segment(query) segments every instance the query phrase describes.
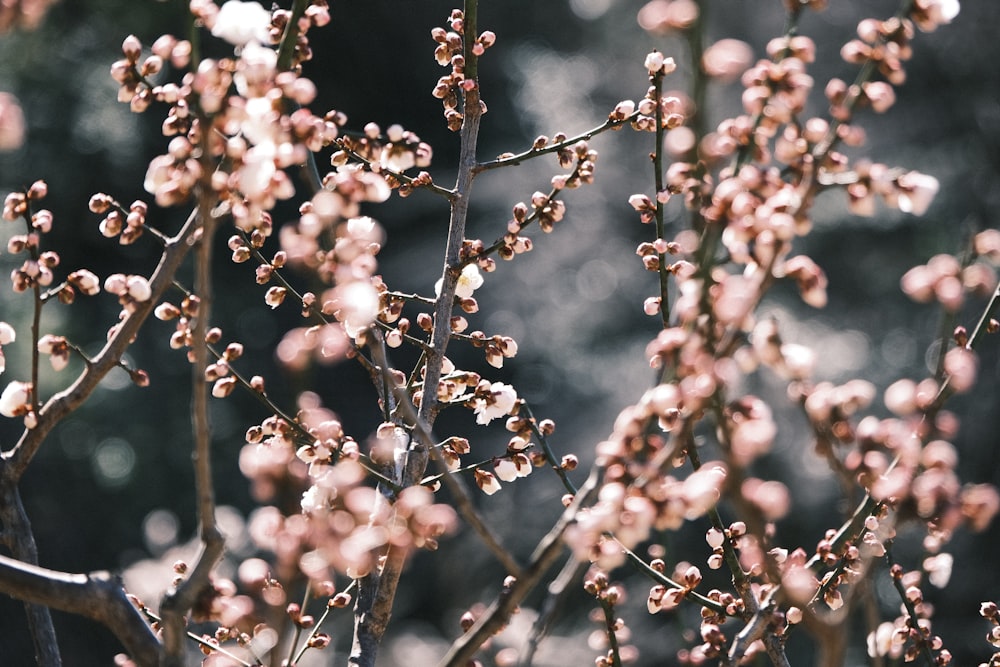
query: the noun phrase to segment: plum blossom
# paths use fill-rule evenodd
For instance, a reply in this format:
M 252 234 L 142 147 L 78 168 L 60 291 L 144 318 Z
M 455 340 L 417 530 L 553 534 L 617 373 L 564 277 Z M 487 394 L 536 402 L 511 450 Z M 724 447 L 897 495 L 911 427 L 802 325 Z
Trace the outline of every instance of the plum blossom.
M 474 471 L 475 481 L 482 491 L 488 495 L 493 495 L 501 489 L 501 485 L 494 474 L 490 472 L 477 469 Z
M 14 328 L 6 322 L 0 321 L 0 346 L 14 342 L 16 335 Z M 0 348 L 0 373 L 4 373 L 6 362 L 5 356 Z
M 59 371 L 63 369 L 68 365 L 70 348 L 66 339 L 62 336 L 47 334 L 38 339 L 37 348 L 39 353 L 50 355 L 50 362 L 54 370 Z
M 706 74 L 723 82 L 731 82 L 737 80 L 750 65 L 753 58 L 753 51 L 749 44 L 740 40 L 732 39 L 722 39 L 707 48 L 702 58 L 702 66 Z
M 477 423 L 485 425 L 490 423 L 494 419 L 509 414 L 514 408 L 518 399 L 515 389 L 510 385 L 500 382 L 492 382 L 489 387 L 489 398 L 474 398 L 474 411 L 477 416 Z
M 233 79 L 239 93 L 244 97 L 260 99 L 264 96 L 277 71 L 277 53 L 274 49 L 262 46 L 255 42 L 250 42 L 242 50 L 238 70 L 234 75 Z
M 932 176 L 915 172 L 910 172 L 899 177 L 897 184 L 900 189 L 896 200 L 899 209 L 905 213 L 909 213 L 916 216 L 921 216 L 925 214 L 940 188 L 938 180 Z
M 9 323 L 0 321 L 0 345 L 6 345 L 15 341 L 16 337 L 16 331 Z
M 363 281 L 353 281 L 336 287 L 334 291 L 334 300 L 337 306 L 336 316 L 343 323 L 345 330 L 350 337 L 355 338 L 372 324 L 379 312 L 379 294 L 371 283 Z
M 94 273 L 86 269 L 80 269 L 68 275 L 67 281 L 85 295 L 92 296 L 100 293 L 100 280 Z
M 30 409 L 30 399 L 32 391 L 32 387 L 31 383 L 16 381 L 9 383 L 0 396 L 0 415 L 8 417 L 14 417 L 26 414 Z
M 676 63 L 672 57 L 666 57 L 660 52 L 655 50 L 646 55 L 644 65 L 650 74 L 655 74 L 659 73 L 668 74 L 672 72 L 676 69 Z
M 944 369 L 948 374 L 949 384 L 952 389 L 958 393 L 963 393 L 971 389 L 975 382 L 978 368 L 978 360 L 975 352 L 963 347 L 957 347 L 947 352 L 944 361 Z
M 221 7 L 215 18 L 215 23 L 211 30 L 212 35 L 220 38 L 236 46 L 242 47 L 252 42 L 261 43 L 267 42 L 271 16 L 270 12 L 257 2 L 234 0 L 228 0 Z
M 456 297 L 463 299 L 472 297 L 475 290 L 482 286 L 484 280 L 476 264 L 468 264 L 463 269 L 457 281 L 455 292 Z M 443 282 L 439 279 L 435 285 L 435 294 L 440 296 Z
M 494 474 L 500 479 L 506 482 L 513 482 L 518 476 L 518 466 L 513 460 L 506 458 L 498 459 L 494 462 Z
M 960 0 L 916 0 L 911 11 L 911 15 L 914 21 L 923 32 L 931 32 L 941 25 L 949 24 L 956 18 L 960 11 Z
M 23 113 L 15 97 L 8 93 L 0 92 L 0 152 L 12 151 L 18 149 L 23 143 L 25 135 L 25 122 Z

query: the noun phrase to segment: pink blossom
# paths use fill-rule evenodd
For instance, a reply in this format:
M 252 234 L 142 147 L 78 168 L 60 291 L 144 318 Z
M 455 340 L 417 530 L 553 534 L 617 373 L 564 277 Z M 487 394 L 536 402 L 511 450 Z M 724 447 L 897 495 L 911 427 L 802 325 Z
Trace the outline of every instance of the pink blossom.
M 961 493 L 961 502 L 962 514 L 968 520 L 972 530 L 979 532 L 985 530 L 990 524 L 1000 508 L 1000 495 L 992 485 L 986 484 L 975 484 L 966 486 Z
M 912 414 L 917 411 L 917 384 L 913 380 L 904 379 L 893 382 L 885 391 L 885 395 L 883 399 L 887 408 L 893 413 L 902 417 Z
M 652 0 L 644 5 L 638 13 L 637 19 L 641 29 L 658 34 L 664 34 L 674 30 L 684 30 L 692 26 L 699 16 L 698 5 L 692 0 Z
M 518 468 L 516 464 L 513 460 L 506 458 L 501 458 L 494 461 L 494 473 L 499 479 L 505 482 L 513 482 L 518 476 Z
M 726 469 L 724 465 L 718 462 L 708 462 L 690 475 L 683 481 L 682 495 L 686 505 L 685 518 L 691 520 L 702 516 L 718 502 L 721 489 L 726 477 Z
M 59 371 L 66 367 L 69 361 L 69 345 L 64 337 L 51 334 L 46 334 L 39 339 L 37 345 L 38 353 L 50 355 L 50 362 L 54 370 Z
M 348 336 L 355 338 L 373 323 L 379 311 L 379 294 L 369 281 L 354 281 L 336 287 L 333 292 L 337 318 L 343 323 Z
M 672 57 L 666 57 L 660 52 L 655 50 L 646 55 L 644 66 L 651 75 L 659 73 L 668 74 L 672 72 L 676 69 L 676 63 Z
M 728 275 L 720 282 L 719 293 L 714 304 L 714 309 L 716 316 L 721 323 L 729 325 L 739 325 L 747 316 L 754 303 L 757 285 L 752 280 L 740 275 Z
M 929 32 L 934 31 L 938 26 L 951 23 L 961 10 L 959 0 L 916 0 L 911 11 L 911 16 L 916 24 L 922 31 Z
M 769 521 L 776 521 L 782 518 L 787 514 L 791 504 L 790 494 L 787 487 L 779 481 L 765 481 L 755 478 L 748 478 L 743 484 L 741 490 L 744 497 L 760 509 L 765 519 Z
M 901 176 L 896 180 L 900 190 L 897 196 L 897 205 L 901 211 L 917 216 L 924 215 L 932 202 L 940 187 L 939 182 L 932 176 L 913 171 Z
M 963 393 L 971 389 L 975 383 L 978 366 L 978 358 L 974 352 L 966 348 L 956 347 L 946 353 L 944 361 L 944 369 L 948 374 L 949 386 L 958 393 Z
M 747 43 L 736 39 L 722 39 L 709 46 L 702 58 L 702 66 L 706 74 L 723 82 L 730 82 L 739 79 L 743 72 L 751 63 L 753 59 L 753 50 Z
M 82 293 L 89 296 L 97 295 L 100 291 L 100 280 L 95 274 L 86 269 L 80 269 L 68 275 L 67 281 L 75 287 Z
M 25 135 L 25 122 L 22 110 L 14 96 L 8 93 L 0 92 L 0 152 L 6 152 L 16 150 L 23 144 Z
M 130 275 L 126 277 L 125 288 L 128 295 L 137 302 L 143 302 L 148 301 L 151 297 L 151 287 L 146 278 L 136 275 Z

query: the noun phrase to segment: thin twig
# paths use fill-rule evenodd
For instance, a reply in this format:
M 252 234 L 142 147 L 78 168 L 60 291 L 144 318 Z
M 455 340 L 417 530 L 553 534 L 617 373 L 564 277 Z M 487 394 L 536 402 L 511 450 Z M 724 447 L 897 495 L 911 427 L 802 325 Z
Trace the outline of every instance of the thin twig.
M 409 395 L 403 387 L 397 387 L 394 393 L 397 405 L 403 416 L 409 423 L 418 439 L 422 441 L 442 472 L 438 477 L 451 494 L 459 512 L 478 534 L 486 547 L 490 550 L 502 565 L 507 573 L 512 576 L 519 576 L 522 568 L 503 545 L 473 504 L 467 486 L 449 470 L 439 450 L 434 444 L 437 440 L 426 425 L 420 419 Z M 376 363 L 386 368 L 385 360 L 376 358 Z
M 564 511 L 556 523 L 539 543 L 521 577 L 504 589 L 498 597 L 469 630 L 454 642 L 437 667 L 464 667 L 484 642 L 508 622 L 509 618 L 526 595 L 535 587 L 563 550 L 564 546 L 562 537 L 566 529 L 575 522 L 577 513 L 591 499 L 603 472 L 596 466 L 572 502 Z
M 213 296 L 211 276 L 213 243 L 217 222 L 212 212 L 214 204 L 209 184 L 203 182 L 198 201 L 198 214 L 200 225 L 200 234 L 195 273 L 195 291 L 200 301 L 193 331 L 193 347 L 194 357 L 191 370 L 192 394 L 192 421 L 194 445 L 192 456 L 195 480 L 196 510 L 198 515 L 201 550 L 189 576 L 183 582 L 167 591 L 161 605 L 163 619 L 163 638 L 167 665 L 181 667 L 184 657 L 184 615 L 194 605 L 202 591 L 209 583 L 211 571 L 222 554 L 225 541 L 216 524 L 214 492 L 210 458 L 211 432 L 208 410 L 208 386 L 203 375 L 208 363 L 207 334 Z M 203 126 L 208 124 L 208 119 L 200 118 Z
M 640 116 L 639 112 L 634 112 L 624 119 L 616 120 L 610 119 L 600 125 L 585 132 L 559 142 L 547 145 L 541 148 L 532 148 L 517 154 L 501 156 L 491 161 L 479 164 L 475 168 L 476 172 L 485 171 L 507 166 L 518 165 L 530 159 L 569 148 L 581 141 L 588 140 L 609 130 L 617 129 L 636 120 Z

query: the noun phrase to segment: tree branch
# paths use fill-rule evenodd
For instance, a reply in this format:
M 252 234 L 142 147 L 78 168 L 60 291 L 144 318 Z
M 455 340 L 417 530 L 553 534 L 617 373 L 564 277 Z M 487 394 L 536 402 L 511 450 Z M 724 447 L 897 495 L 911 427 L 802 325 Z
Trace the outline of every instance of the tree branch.
M 158 264 L 150 280 L 151 296 L 148 301 L 137 303 L 135 308 L 119 326 L 100 352 L 83 371 L 71 386 L 51 397 L 39 411 L 37 425 L 31 429 L 25 429 L 17 444 L 11 450 L 0 455 L 0 484 L 5 486 L 19 480 L 44 440 L 53 427 L 85 401 L 108 372 L 117 367 L 123 354 L 132 342 L 147 317 L 172 283 L 175 273 L 189 250 L 196 227 L 197 211 L 193 211 L 176 236 L 168 239 Z
M 127 596 L 118 579 L 106 572 L 93 572 L 89 574 L 73 574 L 51 570 L 0 555 L 0 583 L 7 594 L 43 608 L 47 607 L 82 616 L 101 623 L 116 636 L 134 660 L 143 667 L 155 667 L 159 664 L 161 649 L 157 636 Z
M 161 605 L 167 665 L 182 667 L 186 637 L 184 614 L 193 607 L 202 591 L 209 585 L 211 571 L 223 553 L 225 542 L 216 525 L 214 491 L 211 469 L 211 428 L 208 409 L 208 385 L 204 376 L 208 361 L 208 349 L 207 334 L 213 296 L 211 275 L 213 243 L 217 222 L 212 213 L 213 202 L 210 184 L 206 180 L 199 195 L 200 238 L 195 271 L 195 291 L 199 299 L 198 311 L 193 333 L 193 361 L 191 371 L 192 397 L 192 421 L 194 441 L 193 462 L 195 477 L 195 490 L 202 548 L 190 576 L 177 586 L 167 591 Z M 208 155 L 207 140 L 203 140 L 204 155 Z M 208 120 L 204 118 L 200 121 L 207 126 Z
M 466 665 L 483 643 L 502 628 L 527 594 L 533 589 L 558 558 L 564 547 L 562 537 L 566 529 L 575 522 L 577 513 L 596 489 L 601 475 L 600 468 L 594 467 L 572 502 L 564 511 L 556 523 L 539 543 L 522 575 L 511 585 L 505 588 L 489 608 L 468 631 L 456 640 L 440 663 L 438 667 L 460 667 Z

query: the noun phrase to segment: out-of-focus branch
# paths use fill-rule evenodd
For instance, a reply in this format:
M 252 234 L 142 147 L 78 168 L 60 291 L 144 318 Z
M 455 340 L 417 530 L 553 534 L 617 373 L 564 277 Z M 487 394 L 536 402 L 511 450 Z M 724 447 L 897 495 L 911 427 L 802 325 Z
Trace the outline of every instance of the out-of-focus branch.
M 195 291 L 199 299 L 198 311 L 193 333 L 192 396 L 192 420 L 194 443 L 193 461 L 195 477 L 195 490 L 202 548 L 194 567 L 187 579 L 167 592 L 161 605 L 166 665 L 182 667 L 186 639 L 184 615 L 192 608 L 201 592 L 209 585 L 211 571 L 222 554 L 225 540 L 216 526 L 214 492 L 210 458 L 211 430 L 208 409 L 208 385 L 204 376 L 209 357 L 207 335 L 213 296 L 211 275 L 213 241 L 217 222 L 211 211 L 214 204 L 210 184 L 205 181 L 199 195 L 200 237 L 195 272 Z M 203 147 L 207 154 L 207 141 Z
M 533 661 L 535 653 L 542 640 L 546 637 L 562 605 L 571 584 L 581 578 L 589 567 L 591 563 L 571 557 L 564 565 L 558 576 L 547 586 L 547 595 L 539 610 L 539 614 L 531 629 L 519 656 L 518 667 L 530 667 Z
M 440 663 L 438 667 L 459 667 L 467 664 L 485 641 L 502 628 L 527 594 L 535 588 L 563 551 L 564 545 L 562 537 L 566 530 L 576 519 L 577 512 L 586 504 L 597 487 L 602 473 L 596 466 L 571 503 L 564 511 L 556 523 L 539 543 L 522 575 L 502 591 L 500 595 L 468 631 L 456 640 Z
M 5 593 L 43 608 L 48 607 L 94 620 L 104 625 L 117 637 L 135 662 L 144 667 L 158 667 L 160 659 L 161 648 L 158 638 L 126 595 L 119 581 L 108 573 L 73 574 L 51 570 L 0 555 L 0 582 Z

